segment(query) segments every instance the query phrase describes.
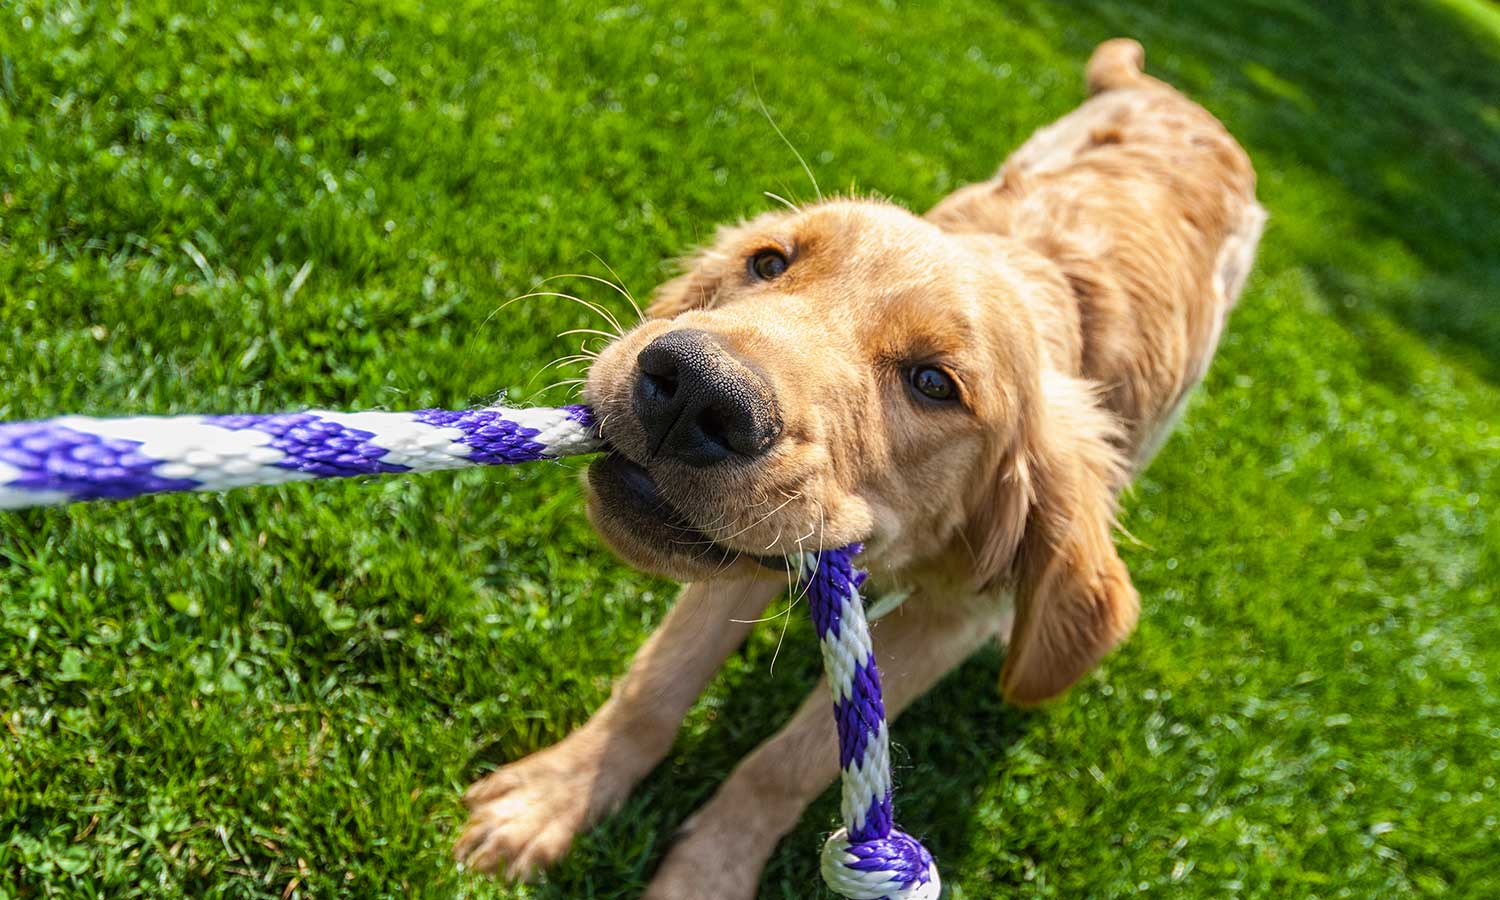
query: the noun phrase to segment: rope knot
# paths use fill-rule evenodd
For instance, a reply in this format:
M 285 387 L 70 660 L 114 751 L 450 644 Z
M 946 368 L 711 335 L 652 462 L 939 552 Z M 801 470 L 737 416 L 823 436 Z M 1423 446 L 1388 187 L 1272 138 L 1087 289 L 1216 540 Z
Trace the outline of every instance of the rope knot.
M 931 855 L 919 841 L 897 828 L 893 828 L 886 837 L 851 843 L 846 829 L 841 828 L 828 838 L 821 855 L 821 875 L 830 889 L 851 900 L 936 900 L 942 891 L 936 864 Z

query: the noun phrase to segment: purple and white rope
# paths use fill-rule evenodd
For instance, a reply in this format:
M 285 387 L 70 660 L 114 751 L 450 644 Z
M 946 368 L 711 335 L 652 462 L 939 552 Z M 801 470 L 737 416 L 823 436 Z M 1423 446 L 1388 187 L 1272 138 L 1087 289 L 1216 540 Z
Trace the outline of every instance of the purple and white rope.
M 118 499 L 165 491 L 206 491 L 334 477 L 438 470 L 559 458 L 597 451 L 602 445 L 588 407 L 451 410 L 348 413 L 313 411 L 286 414 L 105 418 L 75 416 L 0 424 L 0 510 L 100 499 Z M 852 900 L 935 900 L 941 891 L 937 869 L 926 848 L 894 825 L 888 730 L 875 657 L 859 589 L 866 576 L 853 565 L 856 546 L 806 553 L 794 560 L 804 581 L 834 703 L 842 780 L 842 827 L 829 838 L 822 852 L 821 872 L 830 888 Z
M 921 843 L 895 826 L 894 821 L 888 726 L 882 697 L 879 673 L 859 588 L 867 575 L 854 567 L 853 558 L 861 548 L 857 546 L 803 553 L 800 566 L 833 700 L 840 755 L 843 827 L 830 836 L 822 851 L 821 872 L 827 886 L 851 900 L 936 900 L 942 890 L 934 859 Z
M 601 447 L 589 410 L 581 405 L 560 408 L 447 410 L 345 413 L 318 410 L 286 414 L 103 418 L 66 416 L 54 419 L 0 424 L 0 509 L 60 504 L 83 500 L 118 499 L 165 491 L 216 491 L 236 487 L 345 476 L 432 471 L 470 466 L 525 462 L 590 452 Z

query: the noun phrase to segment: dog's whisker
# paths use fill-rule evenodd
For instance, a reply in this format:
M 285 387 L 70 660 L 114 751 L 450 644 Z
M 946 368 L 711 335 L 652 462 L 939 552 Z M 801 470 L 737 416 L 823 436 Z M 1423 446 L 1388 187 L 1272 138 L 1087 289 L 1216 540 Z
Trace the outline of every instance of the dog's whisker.
M 576 328 L 563 331 L 558 333 L 556 337 L 561 337 L 579 334 L 584 334 L 601 336 L 612 341 L 618 336 L 611 333 L 596 329 L 586 328 Z
M 741 624 L 765 624 L 780 619 L 785 619 L 791 614 L 791 605 L 786 605 L 779 611 L 766 616 L 752 619 L 737 619 L 731 620 Z M 791 583 L 789 578 L 788 584 L 790 589 Z
M 777 135 L 794 155 L 813 186 L 817 200 L 822 201 L 823 197 L 816 178 L 810 167 L 803 156 L 787 137 L 771 115 L 762 97 L 752 70 L 752 82 L 757 102 L 762 113 Z
M 821 558 L 815 561 L 812 573 L 801 579 L 803 588 L 790 599 L 786 609 L 787 617 L 783 624 L 769 668 L 772 674 L 790 623 L 790 613 L 806 596 L 821 564 Z M 824 510 L 821 502 L 815 499 L 810 499 L 818 511 L 819 549 L 822 545 L 824 521 Z M 798 552 L 796 557 L 800 575 L 801 562 L 805 552 L 803 538 L 799 538 L 797 542 Z M 789 580 L 792 566 L 788 566 Z
M 617 317 L 604 304 L 593 301 L 587 301 L 574 295 L 558 292 L 559 294 L 590 305 L 597 309 L 612 327 L 616 329 L 617 335 L 622 336 L 625 330 Z M 542 284 L 560 277 L 582 277 L 594 280 L 603 280 L 587 275 L 577 276 L 553 276 L 542 280 Z
M 822 504 L 814 501 L 818 511 L 818 537 L 814 552 L 823 549 L 823 541 L 825 536 L 824 525 L 824 510 Z M 813 570 L 803 581 L 803 587 L 799 595 L 798 600 L 805 598 L 813 580 L 821 565 L 821 558 L 815 558 Z
M 741 559 L 741 553 L 735 552 L 731 555 L 727 555 L 714 570 L 711 574 L 710 578 L 716 577 L 721 574 Z
M 567 300 L 580 305 L 600 316 L 610 325 L 614 328 L 617 336 L 624 336 L 624 329 L 613 315 L 605 308 L 595 303 L 566 293 L 554 291 L 535 291 L 513 298 L 500 306 L 491 316 L 511 305 L 522 300 L 537 298 L 555 298 Z
M 795 589 L 795 577 L 794 568 L 790 563 L 789 558 L 786 567 L 787 586 L 786 595 L 788 601 L 788 605 Z M 798 542 L 798 557 L 800 561 L 801 546 Z
M 698 526 L 700 531 L 711 532 L 718 529 L 723 523 L 734 515 L 734 511 L 729 509 L 724 509 L 713 519 Z M 759 505 L 754 503 L 751 507 L 752 511 Z M 727 524 L 722 527 L 729 527 Z
M 719 563 L 708 576 L 710 579 L 716 577 L 738 561 L 741 555 L 737 550 L 722 557 Z M 703 550 L 694 558 L 695 562 L 701 560 L 713 549 L 719 546 L 715 541 L 707 541 Z
M 734 619 L 732 621 L 742 624 L 765 624 L 780 619 L 788 619 L 792 611 L 792 605 L 789 603 L 779 611 L 770 615 L 753 619 Z M 790 590 L 792 584 L 790 573 L 788 579 L 788 589 Z M 774 670 L 774 653 L 771 666 Z
M 538 368 L 529 381 L 528 385 L 535 382 L 540 375 L 547 370 L 558 366 L 574 364 L 591 360 L 592 357 L 580 354 L 575 354 L 557 358 Z
M 548 277 L 544 282 L 560 279 L 571 278 L 583 279 L 603 284 L 618 293 L 625 298 L 637 315 L 639 321 L 644 321 L 644 314 L 632 295 L 622 284 L 594 275 L 586 273 L 564 273 Z M 613 274 L 614 270 L 596 254 L 591 254 Z
M 708 533 L 706 526 L 693 525 L 694 531 L 704 532 L 702 540 L 670 540 L 671 543 L 681 546 L 719 546 L 718 540 Z
M 581 378 L 575 378 L 573 379 L 566 379 L 554 382 L 536 391 L 535 394 L 539 395 L 544 393 L 550 389 L 566 385 L 581 385 L 586 383 L 587 379 Z
M 816 529 L 816 526 L 811 526 L 809 530 L 797 539 L 799 550 L 807 539 L 811 537 Z
M 712 533 L 719 529 L 720 524 L 734 515 L 734 509 L 725 509 L 710 523 L 695 523 L 695 527 L 712 537 L 719 538 L 719 536 Z M 762 498 L 752 502 L 749 507 L 749 512 L 753 512 L 760 507 L 769 503 L 771 498 Z M 721 527 L 725 528 L 732 527 L 733 522 Z
M 737 536 L 755 528 L 767 521 L 778 512 L 796 499 L 795 497 L 790 497 L 778 506 L 759 519 L 731 534 L 725 535 L 716 535 L 715 539 L 720 541 L 729 539 Z
M 702 559 L 715 548 L 723 550 L 733 548 L 725 548 L 710 534 L 714 529 L 713 525 L 694 525 L 698 530 L 705 532 L 705 540 L 688 541 L 669 539 L 668 543 L 676 546 L 691 547 L 698 546 L 703 548 L 691 558 L 695 562 Z M 708 577 L 715 577 L 725 571 L 740 559 L 743 554 L 738 551 L 733 551 L 721 560 Z M 752 502 L 750 508 L 753 510 L 770 503 L 772 498 L 762 497 Z M 736 535 L 763 522 L 782 507 L 778 507 L 756 522 L 733 534 Z M 732 515 L 732 511 L 726 509 L 714 520 L 714 525 Z M 783 490 L 777 489 L 790 502 L 800 496 L 800 492 L 794 496 Z M 777 540 L 781 537 L 778 531 Z
M 791 620 L 791 614 L 797 605 L 800 598 L 795 592 L 795 587 L 792 578 L 793 567 L 788 565 L 788 600 L 782 612 L 783 621 L 768 669 L 768 674 L 774 675 L 774 669 L 784 642 Z M 799 574 L 803 556 L 802 544 L 799 538 L 796 558 Z
M 770 199 L 777 201 L 788 207 L 791 211 L 801 213 L 801 208 L 791 201 L 780 195 L 770 191 L 762 191 L 763 195 Z
M 590 251 L 590 255 L 606 268 L 617 283 L 620 291 L 635 310 L 640 322 L 644 322 L 646 317 L 642 309 L 625 284 L 624 280 L 612 266 L 598 254 Z
M 713 532 L 718 529 L 719 525 L 732 515 L 731 511 L 726 510 L 722 512 L 711 521 L 703 523 L 693 523 L 696 530 L 704 533 L 705 537 L 709 538 L 710 543 L 714 542 L 716 538 Z

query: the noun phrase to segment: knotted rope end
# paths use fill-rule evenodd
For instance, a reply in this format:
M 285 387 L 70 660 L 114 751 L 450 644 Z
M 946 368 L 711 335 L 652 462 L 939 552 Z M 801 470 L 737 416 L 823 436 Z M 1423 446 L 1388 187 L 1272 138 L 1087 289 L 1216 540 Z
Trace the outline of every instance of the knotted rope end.
M 886 837 L 851 844 L 847 829 L 840 828 L 826 840 L 821 856 L 821 875 L 830 889 L 851 900 L 937 900 L 941 892 L 941 883 L 934 858 L 919 841 L 895 827 Z

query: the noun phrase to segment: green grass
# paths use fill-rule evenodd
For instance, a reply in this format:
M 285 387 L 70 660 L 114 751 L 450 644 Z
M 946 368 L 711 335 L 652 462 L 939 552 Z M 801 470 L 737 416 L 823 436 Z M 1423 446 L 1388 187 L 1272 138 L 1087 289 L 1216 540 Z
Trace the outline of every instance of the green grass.
M 826 187 L 878 190 L 919 209 L 991 169 L 1030 132 L 1078 103 L 1085 54 L 1100 38 L 1127 32 L 1145 41 L 1152 66 L 1221 116 L 1252 153 L 1272 217 L 1260 261 L 1208 380 L 1180 431 L 1126 501 L 1124 551 L 1145 601 L 1140 633 L 1064 702 L 1030 714 L 997 699 L 998 651 L 969 662 L 896 727 L 901 819 L 936 852 L 952 897 L 1497 897 L 1500 853 L 1500 538 L 1493 523 L 1500 471 L 1500 15 L 1480 0 L 1400 3 L 952 3 L 935 10 L 706 2 L 689 10 L 413 3 L 134 3 L 18 2 L 0 10 L 0 416 L 465 405 L 495 396 L 557 403 L 532 373 L 569 347 L 550 336 L 591 322 L 576 308 L 539 300 L 495 310 L 547 274 L 615 270 L 640 294 L 715 223 L 768 207 L 762 190 L 809 197 L 799 166 L 758 113 L 754 85 Z M 602 550 L 582 519 L 574 465 L 309 486 L 0 514 L 0 897 L 299 896 L 636 897 L 686 814 L 791 710 L 818 671 L 809 629 L 797 623 L 773 673 L 774 626 L 758 631 L 693 713 L 670 760 L 543 885 L 519 890 L 456 874 L 447 853 L 462 816 L 457 792 L 485 768 L 541 748 L 584 720 L 671 598 L 672 586 L 627 571 Z M 815 852 L 837 814 L 830 792 L 774 857 L 761 889 L 770 898 L 816 897 Z M 580 281 L 573 287 L 620 310 L 608 290 Z

